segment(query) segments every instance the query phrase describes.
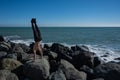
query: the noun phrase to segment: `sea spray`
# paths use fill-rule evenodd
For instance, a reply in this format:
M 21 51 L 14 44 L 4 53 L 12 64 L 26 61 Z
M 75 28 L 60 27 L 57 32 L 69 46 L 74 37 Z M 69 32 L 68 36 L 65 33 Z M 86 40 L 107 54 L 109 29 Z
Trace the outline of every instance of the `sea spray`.
M 107 62 L 111 61 L 120 62 L 119 60 L 115 60 L 115 58 L 119 58 L 120 54 L 120 53 L 115 51 L 114 48 L 110 48 L 104 45 L 94 45 L 80 44 L 72 44 L 70 45 L 65 43 L 61 43 L 61 44 L 70 48 L 72 47 L 70 46 L 75 46 L 76 45 L 81 46 L 85 45 L 84 46 L 88 47 L 89 51 L 92 52 L 93 52 L 104 61 Z M 10 42 L 19 43 L 25 44 L 29 46 L 33 41 L 34 43 L 33 39 L 28 39 L 24 40 L 13 40 Z M 51 42 L 47 43 L 42 42 L 42 46 L 43 48 L 44 44 L 47 44 L 51 45 L 55 42 Z
M 106 62 L 112 61 L 119 62 L 119 60 L 115 60 L 116 57 L 117 59 L 120 55 L 118 52 L 114 51 L 115 50 L 104 46 L 92 45 L 85 45 L 88 46 L 89 50 L 92 52 L 96 53 L 96 55 Z

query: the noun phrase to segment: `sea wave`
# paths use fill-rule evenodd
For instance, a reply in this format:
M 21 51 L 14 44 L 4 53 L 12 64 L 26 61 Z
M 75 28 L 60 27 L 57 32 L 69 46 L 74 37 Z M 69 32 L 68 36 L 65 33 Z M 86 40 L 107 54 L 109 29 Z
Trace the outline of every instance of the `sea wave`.
M 101 58 L 101 60 L 105 61 L 103 62 L 108 62 L 112 61 L 116 62 L 120 62 L 120 60 L 117 60 L 115 59 L 120 57 L 120 52 L 116 51 L 114 48 L 113 46 L 113 48 L 103 45 L 97 45 L 83 44 L 77 44 L 79 46 L 83 46 L 83 45 L 87 47 L 88 47 L 88 48 L 90 52 L 94 52 L 96 55 L 97 56 L 100 58 Z M 76 44 L 71 45 L 65 44 L 67 43 L 61 43 L 64 44 L 66 47 L 67 45 L 70 49 L 71 46 L 75 46 Z
M 34 43 L 33 39 L 28 39 L 22 40 L 23 39 L 19 40 L 11 40 L 11 42 L 15 43 L 19 43 L 26 44 L 28 47 L 33 41 Z
M 11 40 L 16 40 L 22 38 L 20 36 L 16 35 L 12 35 L 10 36 L 5 36 L 4 38 L 6 41 Z
M 115 49 L 114 48 L 110 48 L 106 46 L 102 45 L 101 46 L 97 45 L 85 45 L 89 48 L 90 52 L 92 52 L 97 53 L 95 54 L 99 57 L 104 61 L 107 62 L 112 61 L 119 62 L 119 60 L 114 60 L 120 56 L 120 52 L 115 51 Z
M 83 45 L 88 47 L 90 52 L 93 52 L 104 61 L 107 62 L 111 61 L 120 62 L 120 60 L 115 60 L 116 57 L 117 59 L 120 55 L 120 52 L 115 51 L 115 49 L 113 48 L 107 47 L 109 46 L 101 45 L 97 45 L 83 44 L 74 44 L 70 45 L 65 43 L 61 43 L 61 44 L 70 48 L 72 46 L 78 45 L 81 46 Z M 25 40 L 11 40 L 11 42 L 17 43 L 21 43 L 25 44 L 29 46 L 33 41 L 34 43 L 34 40 L 32 39 L 27 39 Z M 44 44 L 48 44 L 51 45 L 55 42 L 51 42 L 47 43 L 42 42 L 42 46 L 43 48 Z

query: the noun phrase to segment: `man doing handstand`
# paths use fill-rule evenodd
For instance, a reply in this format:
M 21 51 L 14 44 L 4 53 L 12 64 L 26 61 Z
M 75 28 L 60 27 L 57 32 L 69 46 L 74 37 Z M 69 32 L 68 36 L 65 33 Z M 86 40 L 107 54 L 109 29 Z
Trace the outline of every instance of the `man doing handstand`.
M 36 23 L 36 19 L 34 18 L 32 18 L 31 22 L 33 31 L 35 44 L 34 44 L 33 48 L 34 58 L 35 61 L 36 57 L 36 52 L 39 51 L 41 60 L 43 56 L 41 44 L 42 36 L 41 38 L 41 33 Z

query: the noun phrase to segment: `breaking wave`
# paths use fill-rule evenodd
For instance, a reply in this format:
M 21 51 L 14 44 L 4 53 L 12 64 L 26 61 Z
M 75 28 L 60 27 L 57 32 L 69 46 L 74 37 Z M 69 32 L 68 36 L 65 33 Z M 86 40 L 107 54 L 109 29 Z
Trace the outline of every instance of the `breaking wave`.
M 110 47 L 103 45 L 97 45 L 83 44 L 74 44 L 70 45 L 65 43 L 60 43 L 63 44 L 65 46 L 69 47 L 70 48 L 72 46 L 79 45 L 79 46 L 83 45 L 88 47 L 90 52 L 93 52 L 104 61 L 107 62 L 111 61 L 120 62 L 120 60 L 117 60 L 115 59 L 120 57 L 120 51 L 116 51 L 113 46 L 113 48 L 110 48 Z M 6 36 L 5 38 L 6 40 L 10 40 L 12 42 L 17 43 L 21 43 L 25 44 L 29 46 L 33 41 L 34 43 L 34 40 L 32 39 L 23 39 L 25 40 L 21 39 L 21 37 L 17 35 L 13 35 L 15 36 Z M 42 47 L 45 43 L 46 44 L 52 45 L 53 42 L 46 43 L 42 42 Z

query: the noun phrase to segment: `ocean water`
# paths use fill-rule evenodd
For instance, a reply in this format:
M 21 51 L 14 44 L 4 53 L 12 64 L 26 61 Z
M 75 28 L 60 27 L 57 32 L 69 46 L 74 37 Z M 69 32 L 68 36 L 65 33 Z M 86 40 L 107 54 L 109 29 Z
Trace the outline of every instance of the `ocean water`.
M 70 46 L 68 47 L 75 45 L 83 45 L 88 46 L 90 51 L 95 52 L 101 59 L 107 61 L 105 62 L 111 61 L 115 61 L 114 59 L 120 57 L 120 27 L 41 27 L 39 28 L 40 30 L 42 35 L 43 41 L 42 39 L 42 44 L 46 43 L 50 44 L 54 42 L 58 42 L 65 45 L 66 46 Z M 33 40 L 33 35 L 32 28 L 30 27 L 0 27 L 0 35 L 3 35 L 6 40 L 11 40 L 13 42 L 20 43 L 24 43 L 28 45 L 35 40 Z M 110 54 L 106 57 L 102 57 L 100 56 L 107 55 L 108 52 Z M 119 60 L 115 60 L 117 61 Z

